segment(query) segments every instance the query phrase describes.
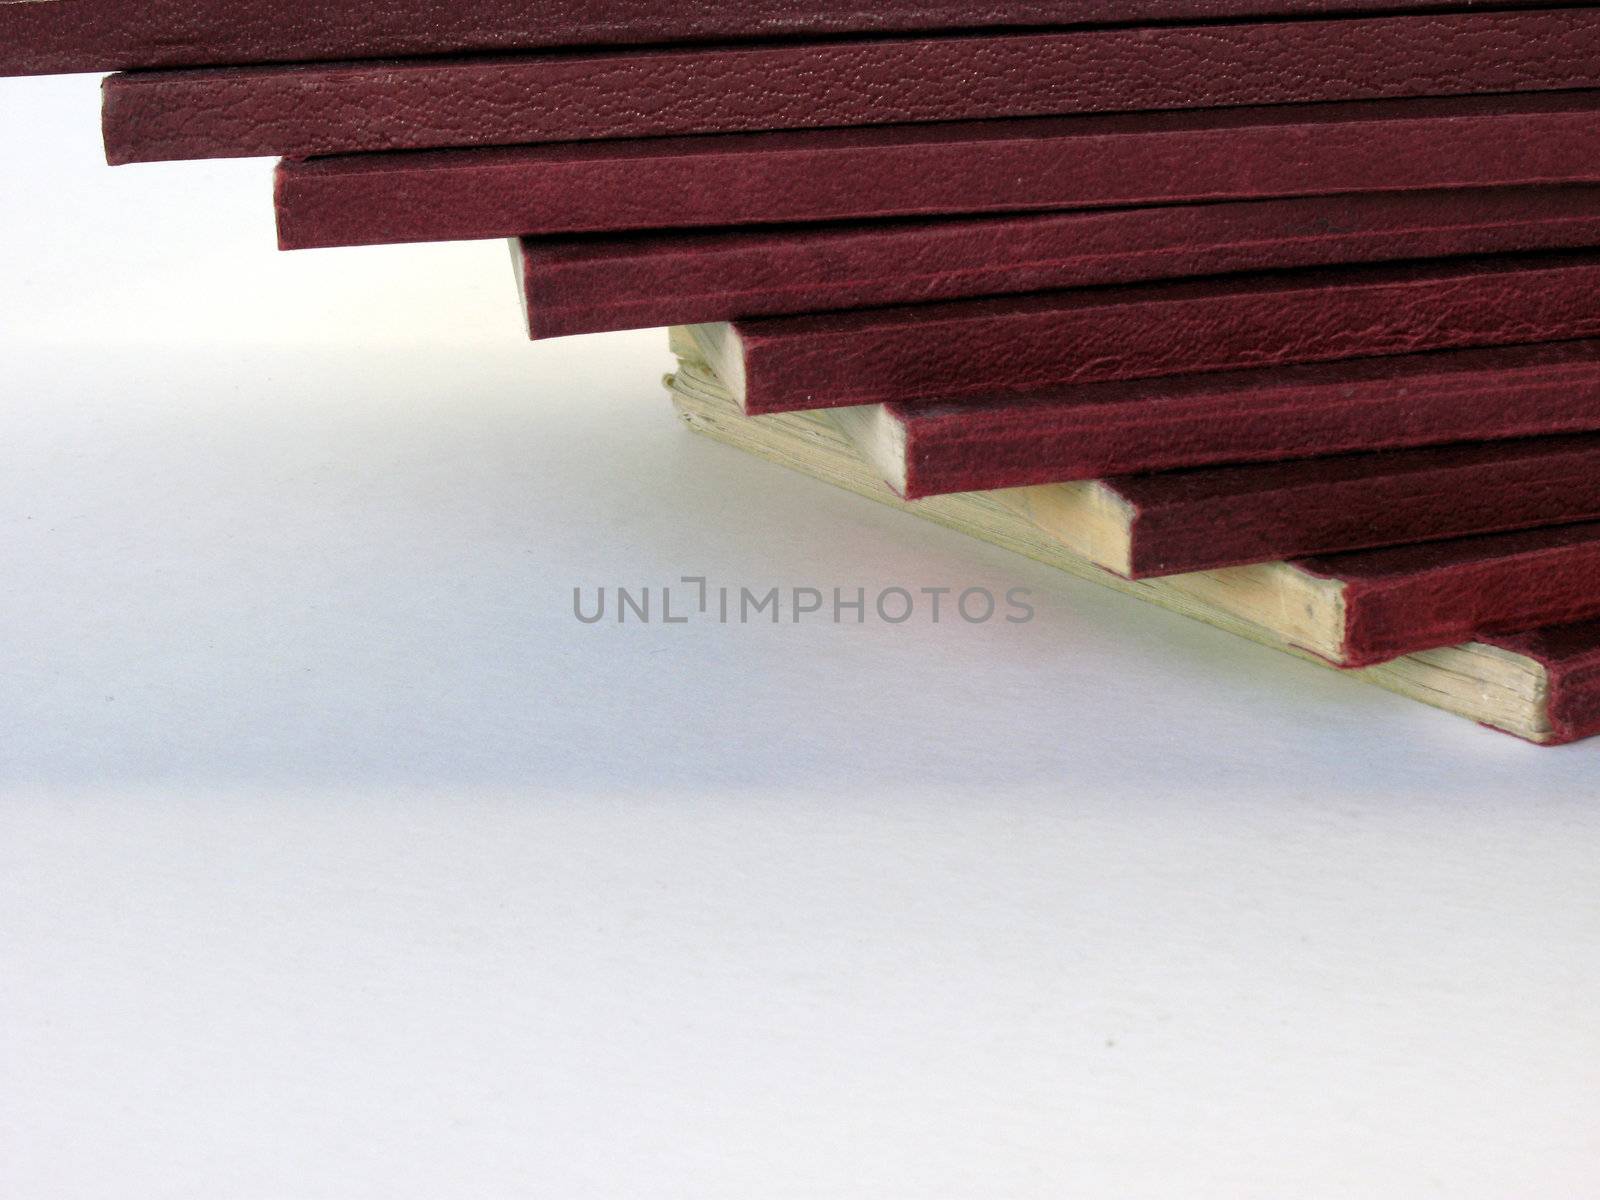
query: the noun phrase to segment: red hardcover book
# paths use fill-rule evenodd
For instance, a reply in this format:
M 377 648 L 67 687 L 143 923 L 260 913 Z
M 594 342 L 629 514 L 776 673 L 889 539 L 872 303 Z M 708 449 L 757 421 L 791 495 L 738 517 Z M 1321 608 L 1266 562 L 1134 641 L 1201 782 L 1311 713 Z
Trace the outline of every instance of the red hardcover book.
M 689 327 L 700 353 L 746 412 L 753 414 L 907 401 L 995 399 L 1083 384 L 1464 348 L 1600 337 L 1600 252 L 1565 252 L 1386 266 L 1334 268 L 1052 292 L 1024 296 Z
M 1600 187 L 1569 187 L 1371 194 L 1134 209 L 669 234 L 523 240 L 514 256 L 534 338 L 1031 292 L 1054 289 L 1298 267 L 1600 246 Z
M 1485 636 L 1480 639 L 1486 645 L 1536 663 L 1541 669 L 1543 687 L 1539 689 L 1549 735 L 1541 739 L 1546 744 L 1563 744 L 1600 734 L 1600 621 L 1588 621 L 1517 633 Z
M 344 156 L 284 163 L 276 180 L 280 241 L 284 249 L 531 235 L 1238 200 L 1325 194 L 1600 181 L 1600 93 L 1590 91 L 1538 96 L 1476 97 L 1033 119 Z
M 1286 565 L 1305 580 L 1304 599 L 1308 606 L 1304 647 L 1344 667 L 1363 667 L 1414 652 L 1474 640 L 1483 636 L 1600 617 L 1600 522 L 1586 523 L 1294 560 Z M 1232 572 L 1263 572 L 1281 567 L 1235 567 Z M 1239 575 L 1225 586 L 1246 582 L 1250 576 Z
M 1461 7 L 1460 0 L 1014 0 L 809 0 L 745 0 L 735 5 L 712 5 L 692 0 L 415 0 L 332 4 L 298 0 L 0 0 L 0 75 L 452 54 L 538 48 L 860 33 L 883 33 L 1363 12 L 1421 11 Z M 1539 0 L 1495 0 L 1499 8 L 1539 7 Z
M 1148 578 L 1294 558 L 1587 521 L 1600 520 L 1600 434 L 1581 434 L 1564 437 L 1523 439 L 1183 471 L 1017 489 L 997 496 L 1088 558 L 1126 578 Z
M 1035 397 L 958 403 L 898 403 L 853 410 L 859 443 L 894 490 L 908 499 L 1236 463 L 1255 463 L 1473 441 L 1600 430 L 1600 341 L 1574 341 L 1497 349 L 1456 351 L 1071 387 Z
M 297 157 L 343 153 L 1130 111 L 1551 90 L 1600 87 L 1600 9 L 1576 8 L 1514 12 L 1427 14 L 1378 18 L 681 48 L 405 62 L 357 62 L 123 74 L 105 82 L 104 130 L 108 158 L 112 163 L 274 155 Z

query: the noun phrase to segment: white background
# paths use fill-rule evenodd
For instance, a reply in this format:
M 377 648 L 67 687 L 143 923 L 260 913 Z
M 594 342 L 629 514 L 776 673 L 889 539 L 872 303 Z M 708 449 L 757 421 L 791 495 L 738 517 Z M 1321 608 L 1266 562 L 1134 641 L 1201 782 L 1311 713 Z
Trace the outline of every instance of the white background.
M 1543 751 L 1117 596 L 692 437 L 676 426 L 657 381 L 669 364 L 660 332 L 527 344 L 501 243 L 276 254 L 265 162 L 105 168 L 93 79 L 0 82 L 0 1196 L 46 1198 L 785 1197 L 1552 1197 L 1590 1193 L 1600 1169 L 1600 745 Z M 687 573 L 737 585 L 1032 587 L 1040 614 L 1032 625 L 583 626 L 570 616 L 573 587 L 667 584 Z

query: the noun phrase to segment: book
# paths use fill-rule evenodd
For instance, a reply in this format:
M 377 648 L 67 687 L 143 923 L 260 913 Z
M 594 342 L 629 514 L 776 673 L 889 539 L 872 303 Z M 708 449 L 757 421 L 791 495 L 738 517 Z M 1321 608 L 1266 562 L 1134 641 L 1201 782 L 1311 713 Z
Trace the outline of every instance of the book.
M 1341 553 L 1600 520 L 1600 434 L 1580 434 L 1548 439 L 1524 439 L 1173 472 L 1007 490 L 996 494 L 1003 502 L 1096 563 L 1130 578 L 1158 577 L 1287 559 L 1323 558 Z
M 1600 182 L 1600 92 L 1563 93 L 1041 118 L 899 126 L 350 155 L 284 162 L 275 187 L 280 245 L 286 249 L 554 234 L 1222 201 L 1340 193 Z
M 1037 396 L 943 403 L 900 402 L 831 410 L 850 416 L 858 446 L 897 495 L 911 499 L 964 491 L 1006 489 L 1227 464 L 1262 463 L 1443 444 L 1600 430 L 1600 341 L 1580 340 L 1481 350 L 1453 351 L 1069 387 Z M 681 359 L 679 377 L 700 390 L 731 399 L 731 393 L 706 363 L 685 329 L 675 328 L 672 342 Z
M 406 61 L 369 61 L 126 73 L 105 82 L 103 127 L 111 163 L 253 156 L 302 157 L 343 153 L 1132 111 L 1600 88 L 1600 10 L 1573 8 L 1512 12 L 1432 13 L 1374 18 L 687 47 Z
M 1588 520 L 1600 520 L 1600 433 L 1501 440 L 1159 472 L 984 490 L 1086 559 L 1127 578 L 1142 578 Z M 893 474 L 906 449 L 886 433 L 881 409 L 847 408 L 828 411 L 862 458 L 903 498 Z M 703 365 L 690 358 L 681 360 L 673 385 L 676 391 L 726 406 L 733 402 Z M 1158 429 L 1141 430 L 1152 443 L 1163 440 Z
M 14 75 L 493 52 L 533 48 L 749 39 L 753 38 L 1091 24 L 1361 12 L 1419 11 L 1460 7 L 1460 0 L 1016 0 L 1004 4 L 985 0 L 812 0 L 804 5 L 787 0 L 752 0 L 721 6 L 678 0 L 547 0 L 534 6 L 522 0 L 399 0 L 331 5 L 300 0 L 0 0 L 0 75 Z M 1495 0 L 1499 8 L 1539 7 L 1540 0 Z
M 724 231 L 524 239 L 512 249 L 533 338 L 821 312 L 1121 283 L 1313 266 L 1600 246 L 1600 186 L 1572 186 L 1362 194 L 1111 210 L 758 228 Z
M 1324 666 L 1331 664 L 1293 643 L 1264 610 L 1228 600 L 1225 589 L 1190 591 L 1180 585 L 1191 576 L 1135 581 L 1106 572 L 1044 534 L 1023 517 L 982 492 L 943 496 L 913 504 L 899 499 L 883 487 L 827 413 L 800 413 L 761 418 L 748 418 L 731 403 L 674 389 L 673 399 L 680 418 L 696 432 L 909 513 L 1020 553 L 1050 566 Z M 1482 636 L 1473 641 L 1408 654 L 1381 664 L 1345 671 L 1348 678 L 1365 681 L 1539 744 L 1553 744 L 1600 732 L 1600 673 L 1591 669 L 1600 659 L 1600 622 L 1570 625 L 1569 629 Z
M 799 317 L 779 317 L 687 327 L 685 335 L 746 412 L 754 414 L 899 402 L 971 402 L 1030 396 L 1063 400 L 1063 390 L 1097 383 L 1455 349 L 1600 337 L 1600 252 L 1584 251 L 1307 270 L 1095 288 Z

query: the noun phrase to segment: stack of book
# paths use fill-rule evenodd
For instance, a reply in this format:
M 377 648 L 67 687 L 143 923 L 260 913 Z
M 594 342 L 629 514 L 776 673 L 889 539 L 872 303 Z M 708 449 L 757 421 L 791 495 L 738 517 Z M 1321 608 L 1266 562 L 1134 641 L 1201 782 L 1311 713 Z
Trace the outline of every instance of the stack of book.
M 715 9 L 681 0 L 417 0 L 313 5 L 301 0 L 33 0 L 0 4 L 0 73 L 108 70 L 104 132 L 112 163 L 279 154 L 275 209 L 284 249 L 510 237 L 533 337 L 670 325 L 680 366 L 668 386 L 691 428 L 840 485 L 1540 743 L 1600 732 L 1600 7 L 1444 0 L 823 0 L 759 0 Z

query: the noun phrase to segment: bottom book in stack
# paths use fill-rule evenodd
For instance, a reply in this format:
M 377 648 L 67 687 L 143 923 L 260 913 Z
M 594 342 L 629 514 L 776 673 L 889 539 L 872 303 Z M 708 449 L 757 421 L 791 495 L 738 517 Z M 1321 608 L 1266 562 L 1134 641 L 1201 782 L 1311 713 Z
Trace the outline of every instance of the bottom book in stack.
M 1060 536 L 1059 522 L 1040 518 L 1036 489 L 957 493 L 907 503 L 892 492 L 845 431 L 850 418 L 827 412 L 748 417 L 700 362 L 668 380 L 675 408 L 693 430 L 889 505 L 1008 548 L 1057 568 L 1325 665 L 1354 667 L 1347 674 L 1539 744 L 1560 744 L 1600 733 L 1600 588 L 1595 587 L 1600 528 L 1588 521 L 1513 535 L 1510 549 L 1467 556 L 1512 578 L 1541 576 L 1540 567 L 1557 562 L 1557 587 L 1534 586 L 1530 596 L 1504 598 L 1509 613 L 1528 600 L 1560 622 L 1525 632 L 1478 633 L 1469 641 L 1394 654 L 1407 638 L 1435 641 L 1453 620 L 1477 620 L 1472 608 L 1444 619 L 1425 594 L 1414 595 L 1420 612 L 1403 611 L 1411 593 L 1376 587 L 1378 625 L 1383 627 L 1376 639 L 1352 646 L 1349 639 L 1364 621 L 1358 602 L 1346 604 L 1345 581 L 1309 562 L 1277 562 L 1130 580 L 1098 561 L 1092 542 L 1071 544 Z M 1354 555 L 1368 575 L 1383 575 L 1385 563 Z M 1406 570 L 1405 584 L 1428 573 Z M 1453 546 L 1492 539 L 1457 539 Z M 1408 546 L 1390 554 L 1413 554 Z

